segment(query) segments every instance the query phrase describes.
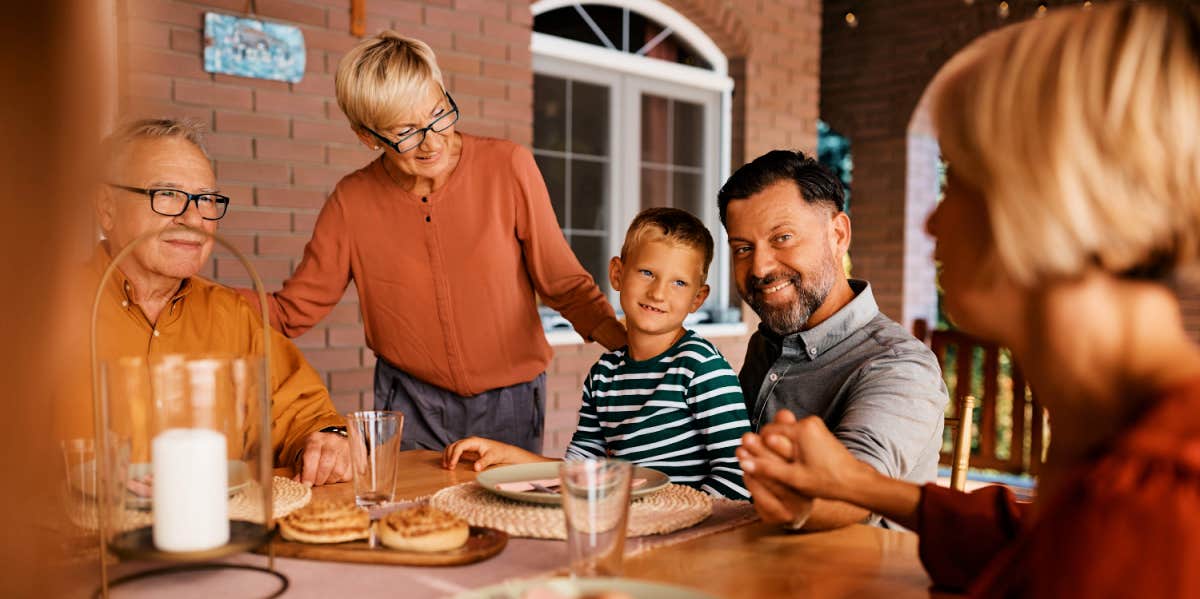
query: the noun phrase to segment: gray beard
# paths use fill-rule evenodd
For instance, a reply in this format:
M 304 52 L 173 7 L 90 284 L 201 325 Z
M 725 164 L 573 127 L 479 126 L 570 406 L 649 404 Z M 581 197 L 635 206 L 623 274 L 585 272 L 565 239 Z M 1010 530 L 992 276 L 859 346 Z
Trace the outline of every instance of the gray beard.
M 747 277 L 746 286 L 749 291 L 747 302 L 769 330 L 780 336 L 786 336 L 802 330 L 811 316 L 824 302 L 832 288 L 835 278 L 828 262 L 816 279 L 806 284 L 801 275 L 797 272 L 789 269 L 762 279 L 752 276 Z M 760 289 L 784 280 L 789 280 L 797 291 L 798 297 L 796 301 L 786 306 L 778 307 L 767 304 Z

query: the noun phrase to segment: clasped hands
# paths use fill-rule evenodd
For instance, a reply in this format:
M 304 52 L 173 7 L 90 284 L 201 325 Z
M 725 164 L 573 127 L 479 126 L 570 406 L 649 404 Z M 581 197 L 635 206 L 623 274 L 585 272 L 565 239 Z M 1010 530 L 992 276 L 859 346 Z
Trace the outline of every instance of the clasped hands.
M 816 498 L 843 500 L 851 486 L 850 480 L 869 466 L 855 458 L 827 428 L 820 418 L 811 416 L 798 420 L 789 410 L 779 410 L 771 423 L 764 426 L 758 434 L 746 432 L 736 453 L 744 473 L 744 481 L 753 498 L 756 511 L 765 522 L 786 524 L 791 529 L 799 529 L 811 515 Z

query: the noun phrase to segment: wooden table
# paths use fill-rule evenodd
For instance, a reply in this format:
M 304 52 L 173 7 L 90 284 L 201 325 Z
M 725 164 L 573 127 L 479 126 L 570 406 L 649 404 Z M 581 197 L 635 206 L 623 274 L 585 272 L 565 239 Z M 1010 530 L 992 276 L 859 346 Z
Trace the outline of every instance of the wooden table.
M 698 588 L 726 598 L 886 596 L 890 599 L 939 596 L 928 591 L 930 582 L 917 557 L 917 537 L 913 534 L 857 525 L 830 532 L 787 535 L 774 526 L 759 523 L 669 546 L 626 560 L 626 576 Z M 402 454 L 402 477 L 397 489 L 397 498 L 413 498 L 431 494 L 445 487 L 475 479 L 475 473 L 465 464 L 450 472 L 440 467 L 440 453 L 429 451 L 412 451 Z M 353 499 L 352 485 L 345 483 L 314 488 L 314 497 Z M 446 577 L 454 577 L 454 570 L 446 570 Z

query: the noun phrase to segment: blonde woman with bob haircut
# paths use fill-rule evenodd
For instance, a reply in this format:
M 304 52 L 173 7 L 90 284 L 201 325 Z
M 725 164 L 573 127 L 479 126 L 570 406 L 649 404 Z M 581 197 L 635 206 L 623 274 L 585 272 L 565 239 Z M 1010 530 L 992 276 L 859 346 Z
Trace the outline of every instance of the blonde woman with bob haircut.
M 928 230 L 936 238 L 947 308 L 961 328 L 1009 347 L 1052 417 L 1053 439 L 1034 505 L 1017 504 L 1006 488 L 986 487 L 969 494 L 886 478 L 853 458 L 815 417 L 798 420 L 784 412 L 758 435 L 746 435 L 739 456 L 748 480 L 761 480 L 755 503 L 782 519 L 803 517 L 816 497 L 856 503 L 920 533 L 920 556 L 936 586 L 968 589 L 974 597 L 1200 597 L 1200 434 L 1200 349 L 1185 332 L 1176 290 L 1195 266 L 1200 245 L 1200 22 L 1194 12 L 1149 2 L 1110 3 L 1086 10 L 1067 8 L 978 40 L 943 69 L 932 86 L 934 123 L 949 170 L 945 197 L 928 221 Z
M 291 278 L 269 298 L 272 325 L 291 338 L 307 332 L 334 308 L 352 280 L 356 285 L 367 346 L 375 353 L 374 408 L 401 411 L 406 415 L 403 447 L 440 450 L 457 439 L 473 435 L 485 436 L 540 453 L 545 399 L 545 371 L 552 353 L 542 331 L 536 298 L 562 313 L 585 339 L 596 340 L 612 350 L 625 344 L 625 332 L 600 289 L 574 256 L 557 222 L 544 181 L 529 150 L 510 141 L 473 136 L 456 130 L 462 114 L 446 86 L 429 45 L 386 30 L 361 42 L 340 60 L 335 79 L 337 101 L 359 141 L 380 154 L 376 160 L 341 179 L 325 203 L 303 257 Z

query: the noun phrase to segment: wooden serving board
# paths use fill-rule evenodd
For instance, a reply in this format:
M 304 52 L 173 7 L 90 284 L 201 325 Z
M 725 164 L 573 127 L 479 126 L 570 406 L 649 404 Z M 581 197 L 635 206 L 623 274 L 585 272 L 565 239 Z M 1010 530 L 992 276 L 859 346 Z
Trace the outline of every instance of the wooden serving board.
M 451 566 L 469 564 L 487 559 L 499 553 L 507 544 L 508 536 L 505 532 L 489 528 L 471 526 L 469 539 L 463 546 L 451 551 L 428 553 L 394 550 L 381 545 L 371 549 L 366 540 L 335 544 L 311 544 L 287 541 L 277 537 L 273 542 L 275 555 L 280 557 L 357 563 L 417 566 Z

